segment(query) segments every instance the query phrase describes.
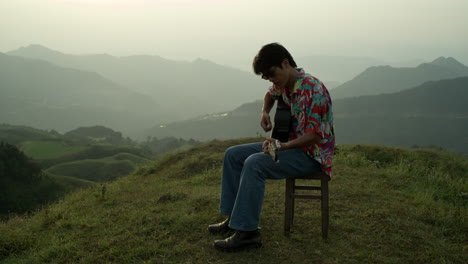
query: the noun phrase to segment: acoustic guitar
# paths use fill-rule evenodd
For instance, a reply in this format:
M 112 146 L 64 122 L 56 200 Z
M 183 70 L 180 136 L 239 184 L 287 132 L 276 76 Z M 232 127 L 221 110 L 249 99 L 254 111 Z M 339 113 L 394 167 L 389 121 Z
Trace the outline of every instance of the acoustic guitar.
M 291 126 L 292 121 L 291 111 L 290 107 L 284 102 L 282 96 L 277 97 L 277 106 L 274 119 L 274 123 L 271 135 L 271 138 L 277 139 L 281 142 L 287 142 L 289 139 L 289 133 Z M 278 150 L 275 142 L 270 142 L 269 154 L 270 154 L 275 162 L 278 162 L 278 158 L 277 153 Z

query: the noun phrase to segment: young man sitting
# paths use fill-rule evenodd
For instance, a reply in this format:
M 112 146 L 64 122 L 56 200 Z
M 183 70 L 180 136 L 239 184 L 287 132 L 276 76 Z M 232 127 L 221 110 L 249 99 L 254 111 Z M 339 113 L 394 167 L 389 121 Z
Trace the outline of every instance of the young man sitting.
M 231 232 L 235 233 L 224 240 L 216 240 L 214 244 L 215 248 L 225 251 L 236 251 L 241 249 L 261 246 L 261 237 L 258 228 L 264 193 L 266 179 L 282 179 L 307 175 L 313 172 L 324 171 L 331 179 L 331 173 L 335 139 L 333 126 L 332 105 L 330 95 L 324 84 L 318 79 L 298 68 L 290 53 L 281 45 L 276 42 L 263 46 L 255 57 L 253 63 L 254 72 L 272 83 L 264 98 L 260 124 L 266 133 L 272 129 L 270 113 L 276 98 L 281 97 L 286 104 L 291 108 L 291 126 L 289 132 L 289 139 L 282 142 L 273 138 L 269 138 L 262 142 L 233 146 L 226 150 L 224 158 L 220 206 L 220 213 L 227 216 L 226 220 L 218 224 L 213 224 L 208 227 L 209 232 L 213 234 L 225 234 Z M 270 141 L 278 150 L 277 156 L 280 162 L 275 162 L 269 154 L 271 146 Z

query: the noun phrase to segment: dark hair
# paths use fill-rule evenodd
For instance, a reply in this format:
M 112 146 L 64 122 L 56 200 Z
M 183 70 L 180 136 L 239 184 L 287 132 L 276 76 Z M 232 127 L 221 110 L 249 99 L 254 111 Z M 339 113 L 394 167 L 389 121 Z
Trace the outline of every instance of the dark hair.
M 255 74 L 259 75 L 266 72 L 273 66 L 277 66 L 281 67 L 282 62 L 284 59 L 288 59 L 290 65 L 294 67 L 298 67 L 295 62 L 290 53 L 281 44 L 277 43 L 271 43 L 263 46 L 255 57 L 253 61 L 253 69 Z

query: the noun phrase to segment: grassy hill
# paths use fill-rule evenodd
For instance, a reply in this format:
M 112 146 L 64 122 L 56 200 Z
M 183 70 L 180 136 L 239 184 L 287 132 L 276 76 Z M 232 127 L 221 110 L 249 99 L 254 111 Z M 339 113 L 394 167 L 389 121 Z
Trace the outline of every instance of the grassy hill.
M 45 140 L 55 140 L 60 139 L 63 137 L 56 132 L 51 131 L 47 131 L 25 126 L 18 126 L 6 124 L 0 124 L 0 141 L 8 142 L 11 144 L 19 145 L 22 142 L 28 141 Z
M 57 158 L 65 155 L 69 155 L 77 152 L 82 151 L 88 147 L 85 146 L 81 146 L 70 144 L 65 143 L 67 142 L 61 141 L 27 141 L 21 143 L 21 148 L 25 153 L 25 154 L 34 159 L 46 159 Z
M 468 158 L 447 152 L 430 149 L 405 149 L 375 146 L 352 145 L 340 146 L 336 158 L 334 178 L 330 183 L 330 197 L 331 217 L 329 238 L 325 241 L 321 239 L 319 202 L 297 201 L 294 230 L 289 238 L 282 234 L 284 202 L 284 181 L 271 181 L 267 183 L 261 223 L 264 245 L 261 249 L 229 254 L 218 252 L 212 246 L 212 241 L 221 237 L 209 235 L 206 229 L 207 225 L 222 219 L 218 212 L 221 167 L 223 152 L 229 146 L 253 139 L 211 142 L 183 152 L 168 154 L 138 169 L 135 173 L 106 185 L 97 185 L 75 193 L 63 200 L 28 217 L 17 217 L 0 224 L 0 263 L 7 263 L 383 263 L 467 263 L 466 232 Z
M 124 176 L 134 171 L 138 164 L 142 164 L 148 161 L 144 158 L 128 153 L 120 153 L 113 156 L 99 159 L 87 159 L 61 163 L 53 166 L 47 169 L 46 172 L 52 174 L 72 177 L 89 181 L 98 182 L 105 182 L 114 180 L 119 177 Z
M 43 159 L 39 160 L 39 162 L 43 168 L 48 168 L 55 165 L 63 163 L 76 161 L 88 159 L 101 159 L 119 154 L 120 153 L 129 153 L 137 156 L 144 157 L 149 156 L 149 152 L 141 148 L 129 146 L 119 146 L 108 144 L 95 144 L 87 147 L 79 151 L 53 158 Z

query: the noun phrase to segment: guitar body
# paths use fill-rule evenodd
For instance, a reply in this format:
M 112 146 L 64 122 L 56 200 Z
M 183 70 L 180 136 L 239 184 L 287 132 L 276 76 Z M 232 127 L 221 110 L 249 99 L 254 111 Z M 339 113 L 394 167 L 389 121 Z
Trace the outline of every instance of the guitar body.
M 282 142 L 285 142 L 289 141 L 289 133 L 291 126 L 291 112 L 290 108 L 283 100 L 282 96 L 279 96 L 277 100 L 277 107 L 274 119 L 274 123 L 271 135 L 272 138 L 277 139 Z

